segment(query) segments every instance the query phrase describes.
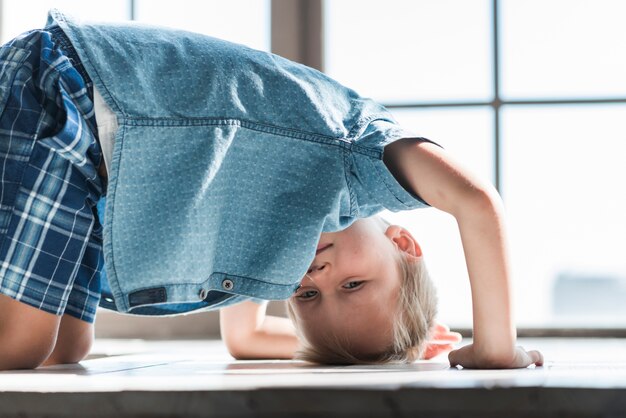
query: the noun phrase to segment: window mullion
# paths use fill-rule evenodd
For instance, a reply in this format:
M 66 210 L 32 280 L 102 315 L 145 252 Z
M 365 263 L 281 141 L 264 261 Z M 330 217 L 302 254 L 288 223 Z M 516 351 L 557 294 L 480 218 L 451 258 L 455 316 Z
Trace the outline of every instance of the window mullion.
M 323 31 L 322 0 L 271 0 L 271 48 L 272 52 L 294 61 L 298 62 L 319 70 L 323 70 Z

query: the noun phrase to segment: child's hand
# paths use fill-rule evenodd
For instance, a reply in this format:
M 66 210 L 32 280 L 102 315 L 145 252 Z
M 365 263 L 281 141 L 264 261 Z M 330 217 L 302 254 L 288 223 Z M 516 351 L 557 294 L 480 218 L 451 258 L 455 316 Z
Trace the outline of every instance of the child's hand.
M 451 351 L 453 348 L 453 344 L 460 342 L 462 338 L 461 334 L 457 332 L 451 332 L 448 326 L 436 322 L 432 330 L 432 338 L 427 343 L 426 348 L 422 356 L 423 359 L 430 359 L 443 353 Z
M 448 358 L 452 367 L 460 364 L 463 368 L 494 369 L 525 368 L 532 364 L 538 366 L 542 366 L 544 361 L 543 356 L 540 352 L 535 350 L 527 351 L 522 346 L 517 346 L 512 360 L 506 363 L 498 362 L 494 362 L 481 357 L 474 349 L 474 344 L 469 344 L 449 353 Z

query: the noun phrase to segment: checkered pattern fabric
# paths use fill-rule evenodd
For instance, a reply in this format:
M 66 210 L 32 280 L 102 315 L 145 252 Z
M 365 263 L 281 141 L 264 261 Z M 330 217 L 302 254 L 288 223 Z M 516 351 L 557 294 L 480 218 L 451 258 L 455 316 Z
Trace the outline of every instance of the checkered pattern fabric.
M 91 83 L 70 44 L 58 27 L 29 31 L 4 45 L 0 51 L 0 215 L 0 293 L 44 311 L 58 315 L 66 314 L 93 323 L 100 296 L 101 277 L 104 267 L 102 248 L 102 227 L 99 220 L 96 205 L 103 195 L 103 183 L 96 171 L 102 157 L 98 141 L 93 107 Z

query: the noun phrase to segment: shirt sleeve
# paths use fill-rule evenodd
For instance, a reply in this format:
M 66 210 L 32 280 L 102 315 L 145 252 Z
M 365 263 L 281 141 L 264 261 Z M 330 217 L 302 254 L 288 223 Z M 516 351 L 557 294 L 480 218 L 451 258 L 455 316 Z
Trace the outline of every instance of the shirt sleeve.
M 386 145 L 403 138 L 412 138 L 416 140 L 436 143 L 428 139 L 418 136 L 414 133 L 402 127 L 392 119 L 377 119 L 368 123 L 361 133 L 354 141 L 351 148 L 350 161 L 348 172 L 348 181 L 358 212 L 358 217 L 368 217 L 385 209 L 395 212 L 420 208 L 429 207 L 428 203 L 411 191 L 404 188 L 391 173 L 383 161 L 384 149 Z

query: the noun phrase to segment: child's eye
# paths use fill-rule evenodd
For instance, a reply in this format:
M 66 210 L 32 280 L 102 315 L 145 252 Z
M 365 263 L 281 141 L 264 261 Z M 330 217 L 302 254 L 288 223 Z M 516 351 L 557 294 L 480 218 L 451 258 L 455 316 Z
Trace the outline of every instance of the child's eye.
M 353 289 L 358 287 L 364 282 L 360 281 L 351 281 L 344 285 L 343 287 L 347 289 Z
M 316 296 L 317 295 L 317 291 L 313 290 L 306 290 L 308 291 L 304 291 L 297 295 L 298 298 L 306 300 L 306 299 L 310 299 Z

